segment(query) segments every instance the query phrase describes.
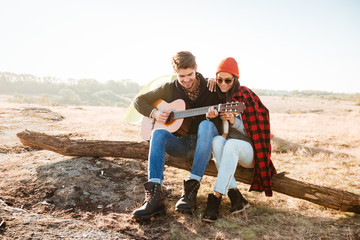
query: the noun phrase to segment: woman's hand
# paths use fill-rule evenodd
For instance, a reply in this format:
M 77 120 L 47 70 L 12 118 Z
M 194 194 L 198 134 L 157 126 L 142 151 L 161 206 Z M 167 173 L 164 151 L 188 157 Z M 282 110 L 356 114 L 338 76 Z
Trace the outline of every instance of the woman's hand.
M 219 115 L 217 110 L 212 106 L 210 107 L 209 108 L 206 114 L 206 118 L 214 118 L 218 116 Z
M 235 122 L 235 116 L 231 113 L 227 113 L 225 112 L 220 114 L 220 118 L 223 120 L 228 120 L 231 125 L 233 125 Z
M 209 91 L 214 92 L 216 92 L 216 80 L 213 78 L 209 78 L 207 82 L 207 86 L 209 89 Z

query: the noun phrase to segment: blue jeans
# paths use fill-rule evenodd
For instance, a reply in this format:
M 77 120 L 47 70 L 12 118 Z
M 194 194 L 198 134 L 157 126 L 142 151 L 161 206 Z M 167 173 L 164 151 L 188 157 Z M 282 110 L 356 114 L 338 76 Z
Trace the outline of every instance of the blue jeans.
M 214 157 L 218 173 L 215 186 L 214 187 L 214 191 L 218 192 L 224 195 L 227 195 L 228 189 L 236 188 L 237 186 L 234 176 L 238 164 L 246 168 L 254 168 L 254 155 L 252 146 L 249 142 L 237 139 L 229 139 L 227 140 L 221 136 L 216 136 L 213 140 L 213 149 Z
M 193 134 L 189 134 L 182 137 L 177 137 L 168 131 L 163 129 L 157 129 L 152 132 L 150 143 L 148 167 L 148 178 L 150 182 L 153 182 L 163 184 L 164 176 L 163 174 L 165 162 L 165 153 L 174 158 L 176 158 L 180 161 L 191 161 L 193 157 L 193 163 L 189 178 L 194 179 L 200 182 L 208 165 L 212 150 L 212 140 L 214 136 L 218 135 L 218 132 L 214 124 L 209 121 L 205 120 L 200 123 L 197 135 Z

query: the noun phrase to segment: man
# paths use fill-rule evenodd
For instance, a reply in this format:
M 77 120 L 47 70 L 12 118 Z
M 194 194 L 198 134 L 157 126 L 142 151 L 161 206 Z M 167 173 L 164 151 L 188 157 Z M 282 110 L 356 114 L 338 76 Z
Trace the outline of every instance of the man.
M 185 213 L 192 213 L 196 206 L 196 198 L 200 183 L 209 161 L 212 149 L 212 138 L 218 134 L 217 128 L 213 122 L 205 120 L 205 115 L 193 117 L 187 133 L 183 136 L 177 136 L 164 129 L 155 129 L 152 133 L 150 140 L 150 145 L 148 161 L 148 182 L 144 184 L 146 195 L 143 206 L 133 212 L 133 218 L 140 220 L 143 219 L 148 219 L 154 216 L 165 212 L 164 198 L 162 192 L 162 188 L 164 177 L 163 173 L 165 161 L 165 152 L 172 157 L 185 161 L 193 159 L 193 164 L 188 180 L 184 180 L 183 192 L 181 198 L 176 204 L 175 210 Z M 216 94 L 208 90 L 206 81 L 200 73 L 197 73 L 197 66 L 195 58 L 192 53 L 185 51 L 180 51 L 172 58 L 172 63 L 174 71 L 177 76 L 176 80 L 165 84 L 154 90 L 137 97 L 134 102 L 134 106 L 141 114 L 164 124 L 169 117 L 170 111 L 157 109 L 150 105 L 156 101 L 161 99 L 169 103 L 177 99 L 182 99 L 185 101 L 187 108 L 195 108 L 213 105 L 220 103 Z M 219 122 L 215 120 L 217 127 Z

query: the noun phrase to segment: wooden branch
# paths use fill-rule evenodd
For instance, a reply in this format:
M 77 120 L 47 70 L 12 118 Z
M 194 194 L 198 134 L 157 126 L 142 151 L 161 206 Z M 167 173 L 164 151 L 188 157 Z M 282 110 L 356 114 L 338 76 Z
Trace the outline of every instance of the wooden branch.
M 72 140 L 67 137 L 62 137 L 52 136 L 26 130 L 17 134 L 17 136 L 24 145 L 35 148 L 53 151 L 66 156 L 112 157 L 120 157 L 137 159 L 142 160 L 146 160 L 148 156 L 149 144 L 146 142 L 120 141 Z M 319 186 L 303 182 L 289 178 L 280 173 L 273 176 L 272 190 L 297 198 L 306 200 L 322 206 L 342 211 L 360 213 L 360 196 L 353 193 L 342 190 Z M 236 180 L 250 185 L 253 175 L 253 169 L 246 169 L 238 166 L 235 176 Z M 190 171 L 193 162 L 182 161 L 166 156 L 166 165 Z M 210 161 L 205 174 L 211 176 L 217 176 L 217 170 L 214 162 Z

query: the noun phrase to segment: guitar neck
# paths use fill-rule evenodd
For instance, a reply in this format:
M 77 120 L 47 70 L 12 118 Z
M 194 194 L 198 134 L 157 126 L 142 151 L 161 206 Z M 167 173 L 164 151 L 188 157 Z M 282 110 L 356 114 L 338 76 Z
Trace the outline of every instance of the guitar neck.
M 176 111 L 175 110 L 173 120 L 178 119 L 190 117 L 197 116 L 201 115 L 206 114 L 210 106 L 205 106 L 207 107 L 203 107 L 191 109 L 180 111 Z M 213 107 L 217 110 L 219 111 L 218 107 L 220 106 L 218 105 L 214 105 Z

